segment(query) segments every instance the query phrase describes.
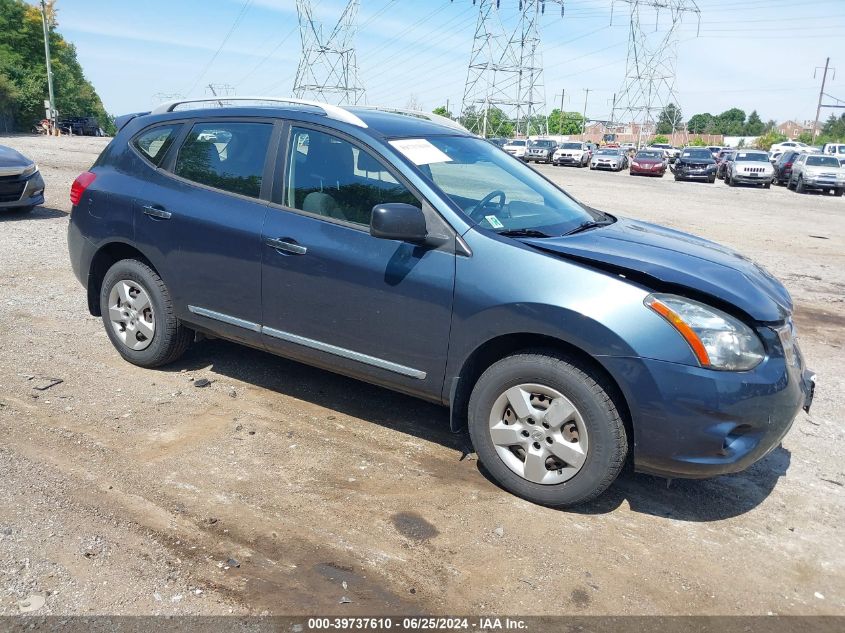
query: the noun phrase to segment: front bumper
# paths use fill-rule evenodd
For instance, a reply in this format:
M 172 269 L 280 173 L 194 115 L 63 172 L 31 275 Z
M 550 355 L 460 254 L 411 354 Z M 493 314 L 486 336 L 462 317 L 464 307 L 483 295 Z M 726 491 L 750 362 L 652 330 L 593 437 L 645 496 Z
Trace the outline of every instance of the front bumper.
M 599 169 L 618 170 L 621 166 L 617 163 L 601 163 L 595 162 L 590 165 L 595 169 Z
M 773 174 L 752 175 L 748 174 L 737 173 L 731 178 L 736 182 L 742 184 L 763 184 L 772 182 Z
M 12 209 L 40 205 L 44 203 L 44 197 L 45 183 L 39 170 L 26 177 L 3 177 L 0 181 L 0 209 Z
M 805 177 L 803 181 L 805 189 L 827 190 L 836 189 L 845 189 L 845 182 L 833 180 L 811 179 Z
M 666 169 L 665 165 L 659 165 L 651 168 L 632 164 L 630 168 L 631 173 L 637 174 L 650 175 L 664 175 Z
M 716 177 L 716 168 L 712 169 L 701 172 L 697 172 L 680 170 L 675 170 L 675 176 L 681 180 L 708 180 Z
M 723 372 L 655 360 L 636 358 L 607 358 L 601 359 L 622 388 L 630 409 L 634 432 L 634 466 L 637 471 L 673 478 L 703 478 L 742 471 L 765 456 L 779 444 L 790 428 L 795 417 L 801 409 L 809 410 L 815 390 L 815 376 L 804 368 L 799 351 L 797 365 L 790 365 L 783 358 L 769 357 L 755 369 L 747 372 Z
M 583 156 L 557 156 L 553 158 L 554 165 L 578 165 L 583 164 L 584 161 Z
M 549 162 L 550 158 L 548 154 L 539 155 L 531 154 L 526 154 L 524 157 L 526 161 Z

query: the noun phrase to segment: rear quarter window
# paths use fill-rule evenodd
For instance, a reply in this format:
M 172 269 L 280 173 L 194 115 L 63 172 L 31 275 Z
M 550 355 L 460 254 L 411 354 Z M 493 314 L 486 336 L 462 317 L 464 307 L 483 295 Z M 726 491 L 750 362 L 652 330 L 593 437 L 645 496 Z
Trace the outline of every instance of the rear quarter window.
M 176 132 L 180 126 L 180 124 L 159 126 L 145 130 L 138 134 L 131 142 L 134 147 L 140 152 L 142 156 L 155 166 L 159 166 L 176 136 Z

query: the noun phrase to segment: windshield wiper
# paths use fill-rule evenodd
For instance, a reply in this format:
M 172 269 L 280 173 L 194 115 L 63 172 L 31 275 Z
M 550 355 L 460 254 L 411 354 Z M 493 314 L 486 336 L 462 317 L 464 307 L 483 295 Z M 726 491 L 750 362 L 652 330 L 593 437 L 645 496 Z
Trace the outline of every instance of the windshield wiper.
M 591 221 L 585 222 L 564 234 L 564 236 L 568 236 L 589 230 L 600 227 L 609 225 L 614 222 L 611 220 L 607 219 L 600 221 Z
M 543 232 L 535 229 L 526 229 L 513 229 L 500 231 L 496 231 L 498 235 L 510 237 L 546 238 L 553 237 Z

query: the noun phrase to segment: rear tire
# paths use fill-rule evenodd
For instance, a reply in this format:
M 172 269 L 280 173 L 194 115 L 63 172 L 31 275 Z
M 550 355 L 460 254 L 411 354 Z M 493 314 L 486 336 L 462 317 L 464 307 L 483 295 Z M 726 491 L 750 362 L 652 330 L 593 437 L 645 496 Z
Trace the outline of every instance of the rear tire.
M 625 427 L 612 396 L 613 390 L 604 377 L 574 360 L 551 351 L 539 350 L 515 354 L 498 361 L 485 371 L 475 385 L 469 403 L 469 432 L 479 460 L 497 483 L 510 492 L 532 502 L 553 507 L 567 507 L 583 503 L 600 495 L 616 479 L 626 459 L 628 444 Z
M 147 368 L 159 367 L 173 362 L 183 355 L 193 340 L 193 332 L 175 317 L 173 305 L 166 285 L 156 272 L 145 263 L 138 260 L 127 259 L 116 262 L 106 273 L 100 291 L 100 308 L 107 335 L 121 356 L 130 363 Z

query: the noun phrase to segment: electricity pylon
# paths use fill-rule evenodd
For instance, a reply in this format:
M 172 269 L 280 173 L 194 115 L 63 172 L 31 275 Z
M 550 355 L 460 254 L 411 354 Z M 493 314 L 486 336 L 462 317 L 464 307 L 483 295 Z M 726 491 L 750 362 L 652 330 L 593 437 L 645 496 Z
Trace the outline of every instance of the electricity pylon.
M 462 103 L 462 117 L 465 125 L 471 131 L 483 136 L 499 136 L 507 132 L 527 136 L 532 130 L 532 124 L 540 123 L 540 132 L 545 132 L 545 92 L 543 82 L 543 67 L 540 49 L 540 24 L 547 4 L 559 5 L 563 15 L 563 0 L 520 0 L 516 23 L 503 21 L 500 11 L 500 0 L 472 0 L 478 7 L 478 16 Z
M 312 98 L 319 101 L 338 104 L 357 104 L 365 99 L 365 91 L 359 80 L 354 44 L 359 6 L 359 0 L 349 0 L 337 22 L 327 36 L 323 33 L 323 25 L 313 18 L 313 0 L 296 0 L 301 40 L 301 56 L 293 88 L 294 95 L 298 98 Z
M 638 146 L 642 141 L 642 135 L 654 127 L 657 116 L 669 103 L 677 105 L 675 86 L 678 51 L 678 30 L 685 15 L 693 15 L 700 23 L 700 11 L 695 0 L 613 0 L 611 12 L 611 23 L 616 2 L 627 4 L 630 10 L 629 41 L 625 78 L 621 89 L 616 95 L 609 125 L 627 122 L 638 124 Z M 681 120 L 672 121 L 673 129 L 679 128 Z M 680 116 L 680 111 L 676 107 L 675 112 Z

